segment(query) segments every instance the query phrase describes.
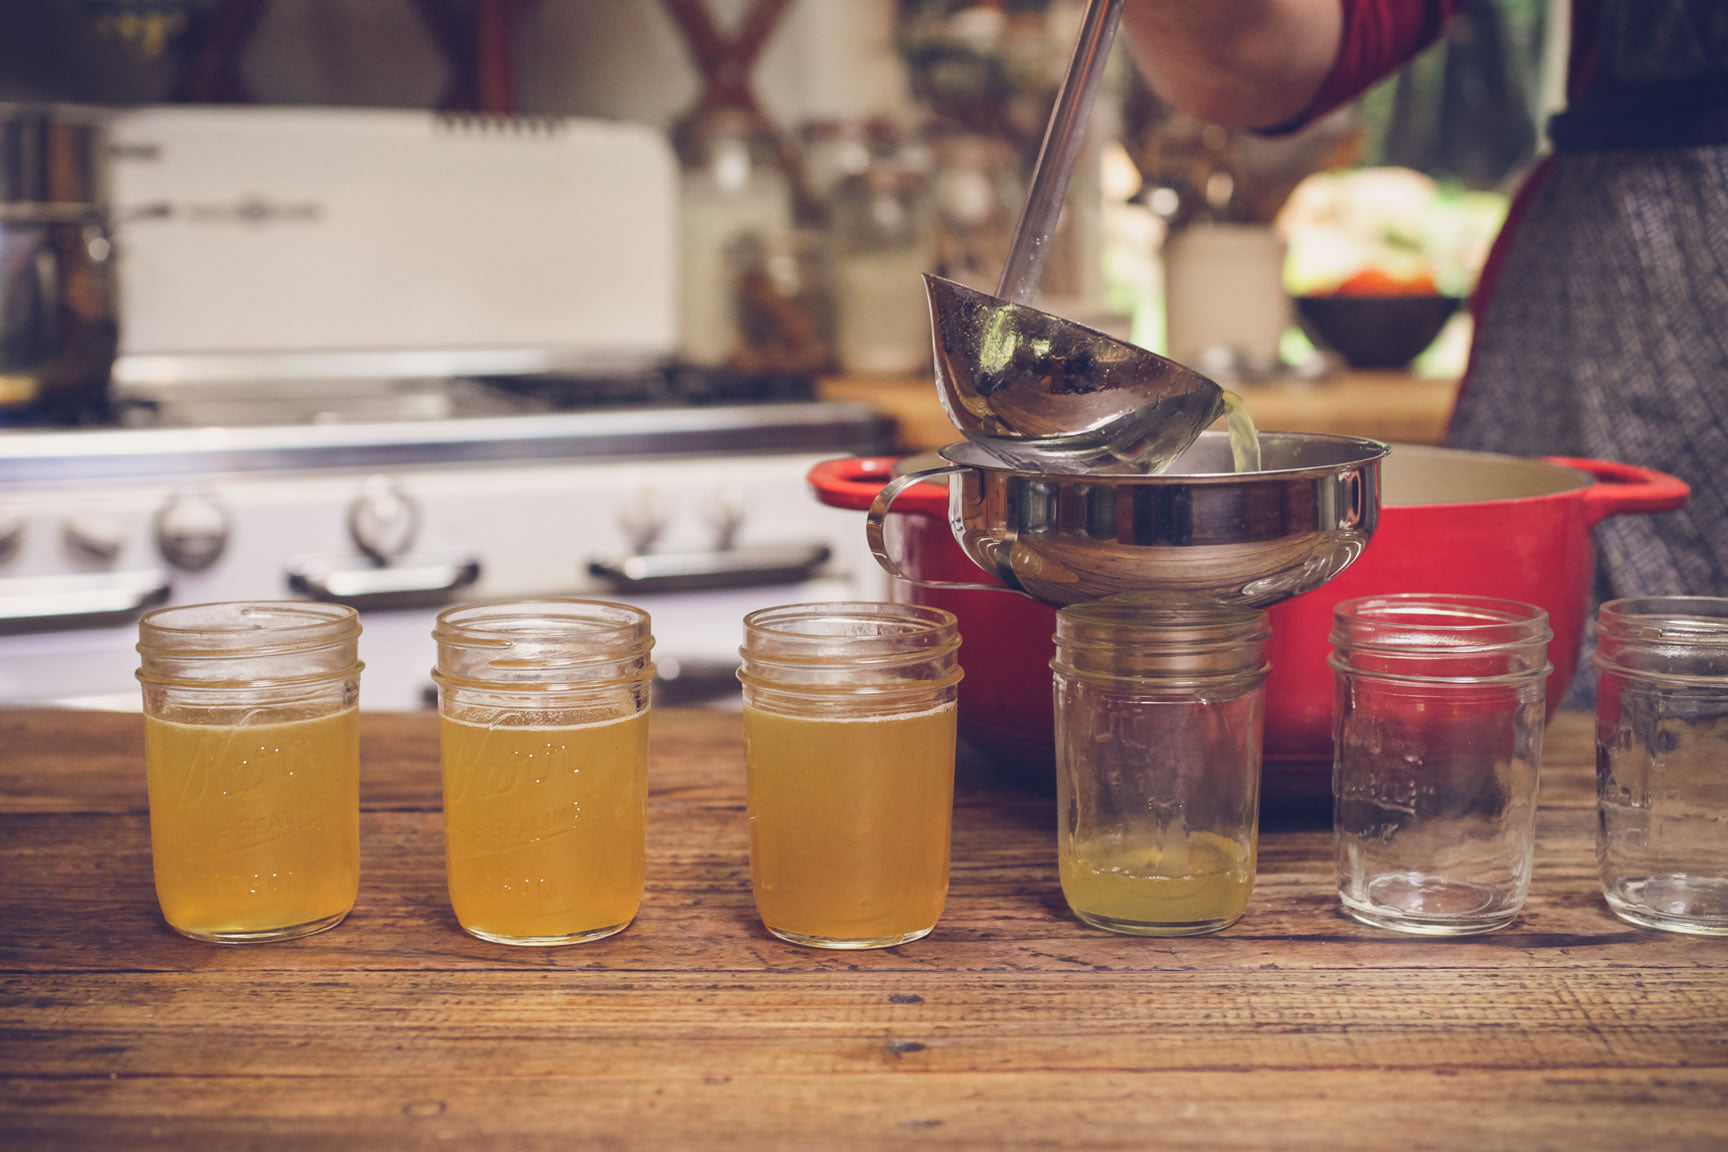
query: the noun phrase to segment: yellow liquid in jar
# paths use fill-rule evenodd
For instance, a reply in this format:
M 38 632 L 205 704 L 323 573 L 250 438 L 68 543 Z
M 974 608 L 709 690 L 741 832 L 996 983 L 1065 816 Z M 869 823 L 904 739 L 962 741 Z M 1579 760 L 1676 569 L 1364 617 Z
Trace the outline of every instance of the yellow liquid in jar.
M 608 935 L 625 927 L 638 911 L 644 886 L 648 720 L 646 711 L 615 720 L 575 726 L 486 726 L 444 717 L 441 722 L 447 883 L 453 910 L 464 929 L 481 938 L 520 943 L 566 943 Z
M 1206 931 L 1226 925 L 1241 916 L 1251 894 L 1256 867 L 1254 846 L 1215 833 L 1194 832 L 1160 838 L 1156 844 L 1105 839 L 1077 841 L 1065 837 L 1058 856 L 1062 889 L 1071 908 L 1086 921 L 1120 931 L 1166 934 Z
M 358 711 L 351 708 L 324 717 L 258 725 L 188 724 L 145 716 L 146 765 L 155 888 L 165 918 L 177 931 L 203 940 L 281 939 L 334 924 L 351 910 L 357 895 L 359 867 L 358 804 Z
M 1262 465 L 1261 454 L 1256 427 L 1243 397 L 1232 391 L 1224 390 L 1222 394 L 1225 407 L 1225 417 L 1234 470 L 1238 472 L 1260 471 Z
M 807 718 L 746 707 L 744 714 L 748 776 L 751 878 L 759 916 L 772 931 L 808 943 L 860 946 L 917 937 L 933 927 L 944 908 L 948 881 L 956 723 L 956 709 L 950 704 L 916 714 L 857 718 Z

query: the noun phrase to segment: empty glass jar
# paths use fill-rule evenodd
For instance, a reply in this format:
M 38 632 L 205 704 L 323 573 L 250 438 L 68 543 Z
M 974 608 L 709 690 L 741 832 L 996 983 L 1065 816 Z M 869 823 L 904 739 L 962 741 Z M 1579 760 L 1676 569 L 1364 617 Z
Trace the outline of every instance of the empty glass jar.
M 1511 923 L 1527 897 L 1531 874 L 1551 632 L 1545 612 L 1522 603 L 1475 596 L 1411 594 L 1354 599 L 1336 606 L 1331 664 L 1336 674 L 1334 820 L 1339 897 L 1346 913 L 1363 923 L 1417 934 L 1452 935 L 1489 931 Z
M 1176 936 L 1217 931 L 1237 921 L 1247 905 L 1256 872 L 1257 825 L 1268 629 L 1265 613 L 1254 610 L 1185 612 L 1096 603 L 1063 608 L 1057 618 L 1054 689 L 1058 784 L 1059 866 L 1063 893 L 1076 916 L 1092 926 L 1135 935 Z
M 1602 889 L 1610 909 L 1623 920 L 1643 926 L 1695 934 L 1728 935 L 1728 599 L 1711 597 L 1644 597 L 1610 601 L 1600 608 L 1597 632 L 1598 859 Z

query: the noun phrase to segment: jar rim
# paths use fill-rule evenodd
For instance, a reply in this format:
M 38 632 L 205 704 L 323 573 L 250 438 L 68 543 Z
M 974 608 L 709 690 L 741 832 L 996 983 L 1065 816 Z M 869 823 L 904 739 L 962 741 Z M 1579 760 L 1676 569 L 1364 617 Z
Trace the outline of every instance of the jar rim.
M 1603 603 L 1598 610 L 1598 629 L 1637 629 L 1650 639 L 1659 639 L 1667 643 L 1728 643 L 1728 597 L 1689 596 L 1640 596 L 1620 598 Z
M 1334 626 L 1328 639 L 1336 647 L 1383 652 L 1420 651 L 1426 655 L 1465 654 L 1547 644 L 1554 636 L 1547 612 L 1538 606 L 1507 599 L 1466 594 L 1400 593 L 1359 597 L 1341 602 L 1334 607 Z
M 357 610 L 349 606 L 312 601 L 233 601 L 167 606 L 151 610 L 140 619 L 137 651 L 146 656 L 155 654 L 190 660 L 279 655 L 353 643 L 362 631 Z
M 567 597 L 483 601 L 451 607 L 438 614 L 432 634 L 438 653 L 432 679 L 443 687 L 551 695 L 584 693 L 651 679 L 656 669 L 648 657 L 654 646 L 650 613 L 638 606 L 610 601 Z
M 1717 691 L 1728 690 L 1728 598 L 1705 596 L 1636 596 L 1607 601 L 1598 609 L 1597 648 L 1591 661 L 1603 673 L 1690 689 Z
M 813 627 L 812 622 L 818 620 L 884 621 L 905 625 L 899 632 L 857 636 L 861 639 L 874 639 L 934 633 L 956 627 L 958 617 L 946 610 L 924 605 L 869 601 L 833 601 L 800 603 L 756 609 L 743 618 L 746 631 L 791 639 L 810 638 L 831 639 L 852 634 Z
M 745 663 L 756 666 L 822 664 L 842 660 L 862 666 L 882 667 L 925 662 L 955 652 L 962 643 L 954 613 L 928 606 L 866 601 L 834 601 L 783 605 L 755 610 L 743 617 L 744 643 L 738 651 Z
M 1515 600 L 1470 594 L 1434 593 L 1391 593 L 1357 597 L 1337 603 L 1334 610 L 1335 619 L 1371 622 L 1401 622 L 1402 617 L 1421 615 L 1441 616 L 1450 615 L 1459 618 L 1455 624 L 1437 620 L 1421 625 L 1426 630 L 1462 633 L 1478 629 L 1547 621 L 1547 611 L 1537 606 Z
M 1201 644 L 1235 645 L 1265 639 L 1270 635 L 1269 616 L 1264 609 L 1235 606 L 1156 606 L 1094 600 L 1066 606 L 1057 611 L 1055 640 L 1059 645 L 1095 642 L 1105 631 L 1129 634 L 1137 642 L 1186 648 Z
M 524 631 L 549 631 L 561 638 L 604 639 L 633 639 L 647 636 L 652 621 L 649 612 L 633 605 L 593 599 L 551 598 L 483 601 L 454 606 L 437 614 L 433 634 L 436 641 L 466 648 L 503 647 L 521 638 Z
M 748 687 L 814 697 L 836 694 L 851 696 L 913 696 L 943 689 L 959 682 L 964 674 L 956 657 L 962 641 L 954 613 L 929 606 L 870 601 L 832 601 L 783 605 L 755 610 L 744 617 L 745 642 L 740 648 L 739 679 Z

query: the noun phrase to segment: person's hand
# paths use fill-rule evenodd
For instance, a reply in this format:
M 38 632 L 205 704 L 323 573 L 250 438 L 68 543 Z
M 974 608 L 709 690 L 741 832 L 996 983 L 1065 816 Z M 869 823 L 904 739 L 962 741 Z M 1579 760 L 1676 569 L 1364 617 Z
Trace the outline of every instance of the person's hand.
M 1269 128 L 1288 123 L 1306 111 L 1331 70 L 1342 33 L 1342 0 L 1126 0 L 1122 29 L 1153 91 L 1178 110 L 1212 123 L 1251 128 Z

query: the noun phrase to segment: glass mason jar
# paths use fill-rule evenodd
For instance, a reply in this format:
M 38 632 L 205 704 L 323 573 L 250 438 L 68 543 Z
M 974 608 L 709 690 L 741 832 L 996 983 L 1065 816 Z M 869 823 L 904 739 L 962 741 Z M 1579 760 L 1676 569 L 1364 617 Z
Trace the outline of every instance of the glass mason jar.
M 600 600 L 550 599 L 464 605 L 440 613 L 434 630 L 440 707 L 447 879 L 452 907 L 462 928 L 480 939 L 513 945 L 562 945 L 600 939 L 625 929 L 638 911 L 644 888 L 648 736 L 653 640 L 647 611 Z
M 936 230 L 935 251 L 936 270 L 944 277 L 993 291 L 1012 246 L 1015 229 L 1026 193 L 1018 155 L 1010 142 L 995 136 L 963 133 L 943 135 L 934 141 L 931 195 Z
M 1250 610 L 1177 611 L 1092 602 L 1058 612 L 1053 665 L 1058 793 L 1058 859 L 1063 894 L 1076 916 L 1093 927 L 1134 935 L 1177 936 L 1217 931 L 1235 922 L 1244 911 L 1254 884 L 1268 630 L 1265 612 Z
M 187 937 L 219 943 L 252 943 L 294 938 L 333 927 L 349 913 L 357 896 L 359 867 L 358 736 L 359 618 L 351 607 L 306 602 L 240 602 L 171 607 L 153 611 L 140 620 L 140 666 L 153 866 L 158 899 L 167 923 Z
M 770 607 L 745 616 L 741 651 L 752 886 L 759 915 L 771 934 L 794 943 L 831 948 L 887 947 L 919 939 L 931 931 L 944 908 L 948 884 L 960 639 L 954 615 L 938 609 L 894 604 L 841 602 Z
M 1338 604 L 1331 639 L 1335 683 L 1334 825 L 1339 896 L 1344 910 L 1354 919 L 1374 926 L 1427 935 L 1456 935 L 1494 930 L 1512 922 L 1528 895 L 1532 865 L 1551 633 L 1546 612 L 1526 604 L 1477 596 L 1407 594 L 1360 598 Z
M 832 264 L 826 236 L 816 231 L 796 230 L 782 233 L 749 233 L 738 238 L 727 251 L 731 289 L 736 305 L 737 343 L 727 365 L 732 371 L 767 376 L 809 376 L 831 372 L 835 366 L 835 312 Z
M 1642 926 L 1696 934 L 1728 935 L 1728 598 L 1678 596 L 1619 599 L 1601 605 L 1594 662 L 1599 674 L 1597 713 L 1598 858 L 1602 891 L 1611 910 L 1622 919 Z
M 780 235 L 791 229 L 794 221 L 793 185 L 785 166 L 782 142 L 770 123 L 743 107 L 703 108 L 677 126 L 673 134 L 680 167 L 679 222 L 679 357 L 684 363 L 709 369 L 728 365 L 740 344 L 733 269 L 728 265 L 728 253 L 739 240 L 750 235 Z

